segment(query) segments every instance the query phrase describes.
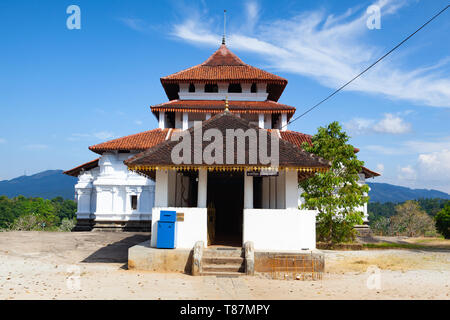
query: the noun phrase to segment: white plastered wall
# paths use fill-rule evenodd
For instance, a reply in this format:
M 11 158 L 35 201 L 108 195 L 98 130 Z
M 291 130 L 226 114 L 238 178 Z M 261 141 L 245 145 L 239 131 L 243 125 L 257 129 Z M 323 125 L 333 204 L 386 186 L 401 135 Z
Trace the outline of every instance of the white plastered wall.
M 160 210 L 174 211 L 178 213 L 183 213 L 184 217 L 184 221 L 176 221 L 176 248 L 192 249 L 197 241 L 203 241 L 204 245 L 207 246 L 207 208 L 173 207 L 154 207 L 152 215 L 153 217 L 152 224 L 151 247 L 157 247 L 157 238 L 158 230 L 157 226 L 160 219 Z
M 316 248 L 316 238 L 315 231 L 316 211 L 309 210 L 287 209 L 244 209 L 243 243 L 249 241 L 253 242 L 255 250 L 262 251 L 276 251 L 280 252 L 287 251 L 291 251 L 312 250 Z
M 151 214 L 154 203 L 154 182 L 151 180 L 128 170 L 123 161 L 136 153 L 104 153 L 99 161 L 99 167 L 93 169 L 80 174 L 78 183 L 75 187 L 77 196 L 78 207 L 77 214 L 77 219 L 94 219 L 97 221 L 127 221 L 131 220 L 140 221 L 146 221 L 151 220 Z M 131 196 L 137 196 L 138 200 L 137 210 L 133 210 L 131 204 Z

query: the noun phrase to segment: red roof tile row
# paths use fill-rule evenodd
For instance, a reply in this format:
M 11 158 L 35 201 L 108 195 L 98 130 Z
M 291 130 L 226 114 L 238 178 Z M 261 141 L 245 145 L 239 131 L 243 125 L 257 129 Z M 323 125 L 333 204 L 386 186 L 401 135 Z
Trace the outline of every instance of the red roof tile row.
M 128 151 L 135 150 L 141 151 L 152 147 L 164 141 L 170 129 L 155 129 L 127 136 L 109 141 L 99 144 L 88 147 L 92 151 L 101 154 L 104 152 L 120 150 L 124 150 Z
M 76 177 L 78 177 L 81 172 L 83 171 L 87 171 L 92 169 L 98 167 L 98 165 L 100 158 L 98 158 L 93 160 L 78 166 L 74 168 L 63 172 L 64 174 Z
M 272 83 L 287 84 L 287 80 L 283 78 L 260 69 L 246 64 L 233 53 L 223 44 L 215 53 L 202 64 L 195 66 L 161 78 L 161 82 L 166 83 L 184 81 L 191 81 L 204 83 L 225 81 L 229 82 L 238 81 L 251 81 Z
M 166 111 L 167 112 L 185 112 L 208 113 L 218 113 L 224 111 L 225 107 L 225 102 L 221 100 L 173 100 L 168 102 L 156 105 L 151 107 L 152 112 Z M 282 104 L 273 101 L 268 100 L 264 101 L 228 101 L 230 112 L 243 113 L 288 113 L 292 116 L 295 112 L 295 107 Z

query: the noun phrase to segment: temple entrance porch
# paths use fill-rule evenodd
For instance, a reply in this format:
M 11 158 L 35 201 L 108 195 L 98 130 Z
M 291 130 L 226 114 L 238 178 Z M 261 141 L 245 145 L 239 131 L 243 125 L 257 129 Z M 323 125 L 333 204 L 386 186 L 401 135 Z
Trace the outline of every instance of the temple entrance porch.
M 208 245 L 232 246 L 241 247 L 242 243 L 243 216 L 244 202 L 244 174 L 241 170 L 240 172 L 209 172 L 207 179 L 207 195 L 208 217 Z

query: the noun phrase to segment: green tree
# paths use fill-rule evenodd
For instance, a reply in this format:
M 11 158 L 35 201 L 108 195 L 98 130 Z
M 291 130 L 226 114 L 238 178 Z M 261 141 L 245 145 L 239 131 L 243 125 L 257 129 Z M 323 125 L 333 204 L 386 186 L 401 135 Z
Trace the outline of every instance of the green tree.
M 355 239 L 355 231 L 353 227 L 356 224 L 362 224 L 363 213 L 360 208 L 369 200 L 367 194 L 370 188 L 366 185 L 358 185 L 359 173 L 364 162 L 357 159 L 353 146 L 347 143 L 350 137 L 342 129 L 338 122 L 333 122 L 326 127 L 318 127 L 318 133 L 312 137 L 312 145 L 305 143 L 301 146 L 307 151 L 330 161 L 332 167 L 327 172 L 317 173 L 310 178 L 299 182 L 304 191 L 302 196 L 305 200 L 304 208 L 318 210 L 317 227 L 317 234 L 318 240 L 333 243 L 349 241 Z
M 447 204 L 442 210 L 437 213 L 435 217 L 436 227 L 439 233 L 441 233 L 445 238 L 446 239 L 450 239 L 450 204 Z
M 381 217 L 376 220 L 372 221 L 370 221 L 370 217 L 369 215 L 370 226 L 373 233 L 379 235 L 383 236 L 390 235 L 390 218 L 385 217 Z
M 426 233 L 432 233 L 436 231 L 433 220 L 425 211 L 421 209 L 417 201 L 410 200 L 396 206 L 396 210 L 397 214 L 390 218 L 390 235 L 402 235 L 412 237 L 428 234 Z
M 0 196 L 0 229 L 6 228 L 13 222 L 16 217 L 13 210 L 12 209 L 12 201 L 8 198 L 5 196 Z
M 75 201 L 71 200 L 65 200 L 60 197 L 50 200 L 39 198 L 28 198 L 20 196 L 10 199 L 5 196 L 0 196 L 0 229 L 5 229 L 12 228 L 18 230 L 57 230 L 64 220 L 64 227 L 59 229 L 68 229 L 70 224 L 73 224 L 76 219 L 76 212 L 77 206 Z

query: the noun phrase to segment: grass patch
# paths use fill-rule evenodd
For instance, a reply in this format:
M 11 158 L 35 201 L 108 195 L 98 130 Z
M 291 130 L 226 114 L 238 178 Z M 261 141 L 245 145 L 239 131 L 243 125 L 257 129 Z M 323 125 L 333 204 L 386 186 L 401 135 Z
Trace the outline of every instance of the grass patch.
M 427 249 L 431 248 L 428 246 L 415 244 L 397 243 L 393 243 L 383 242 L 381 243 L 371 243 L 363 244 L 364 247 L 370 249 Z
M 362 250 L 364 246 L 360 243 L 355 243 L 357 242 L 351 243 L 340 243 L 332 244 L 320 242 L 319 241 L 316 245 L 317 249 L 328 250 L 346 251 L 347 250 Z

